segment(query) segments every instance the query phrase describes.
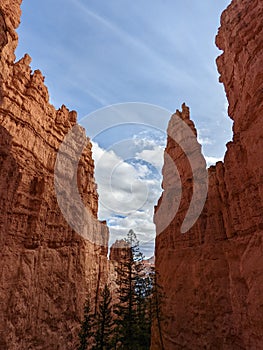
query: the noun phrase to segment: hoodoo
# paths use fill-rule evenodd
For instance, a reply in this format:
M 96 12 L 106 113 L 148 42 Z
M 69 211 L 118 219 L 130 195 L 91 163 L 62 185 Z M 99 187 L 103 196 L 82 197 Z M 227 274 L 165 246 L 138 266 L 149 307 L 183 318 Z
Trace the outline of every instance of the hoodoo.
M 76 112 L 70 111 L 63 105 L 58 111 L 49 103 L 49 94 L 40 71 L 31 72 L 30 64 L 31 58 L 27 55 L 16 63 L 14 52 L 17 45 L 17 35 L 15 31 L 20 22 L 20 0 L 1 0 L 0 9 L 0 167 L 1 176 L 0 191 L 0 248 L 1 252 L 0 269 L 0 349 L 35 349 L 75 349 L 85 297 L 88 289 L 92 296 L 106 283 L 108 271 L 107 253 L 108 233 L 107 227 L 97 220 L 98 197 L 94 180 L 94 166 L 91 154 L 91 146 L 89 142 L 80 159 L 78 171 L 79 192 L 85 205 L 89 210 L 93 218 L 93 227 L 90 235 L 100 235 L 103 246 L 97 246 L 73 231 L 64 218 L 58 205 L 54 187 L 54 168 L 58 150 L 65 136 L 76 122 Z M 71 176 L 65 171 L 65 176 Z
M 153 328 L 151 349 L 179 350 L 184 349 L 262 349 L 263 339 L 263 160 L 262 152 L 263 146 L 263 8 L 261 0 L 234 0 L 223 13 L 216 43 L 223 52 L 217 61 L 221 81 L 224 85 L 229 104 L 228 114 L 233 121 L 233 140 L 227 144 L 227 151 L 223 161 L 208 169 L 208 194 L 203 210 L 194 225 L 185 234 L 180 231 L 191 204 L 196 209 L 202 190 L 202 176 L 196 187 L 190 162 L 182 147 L 168 136 L 163 173 L 163 193 L 156 208 L 155 221 L 158 230 L 155 261 L 159 282 L 163 289 L 161 312 L 161 330 Z M 57 110 L 49 103 L 49 94 L 40 70 L 32 72 L 30 66 L 31 58 L 27 55 L 17 61 L 15 55 L 18 39 L 16 32 L 21 16 L 21 0 L 1 0 L 0 7 L 0 247 L 0 349 L 21 350 L 55 349 L 60 350 L 76 349 L 85 298 L 88 291 L 94 308 L 100 291 L 107 282 L 116 280 L 116 267 L 126 254 L 119 249 L 124 245 L 119 240 L 111 250 L 112 264 L 108 259 L 108 227 L 97 219 L 98 197 L 95 181 L 91 144 L 88 138 L 75 172 L 71 171 L 76 165 L 74 143 L 62 151 L 66 166 L 58 169 L 58 179 L 64 184 L 76 183 L 80 197 L 91 218 L 84 237 L 72 227 L 63 213 L 67 212 L 81 225 L 81 213 L 70 203 L 58 201 L 58 193 L 69 199 L 72 190 L 66 186 L 56 187 L 55 171 L 57 155 L 66 136 L 77 124 L 77 114 L 63 106 Z M 181 110 L 172 117 L 168 127 L 168 135 L 173 135 L 179 117 L 190 128 L 195 144 L 192 155 L 195 162 L 195 170 L 200 175 L 204 161 L 200 153 L 201 147 L 196 140 L 196 129 L 190 118 L 190 110 L 184 103 Z M 178 199 L 178 210 L 173 213 L 171 203 Z M 177 173 L 171 171 L 172 162 L 176 163 Z M 180 191 L 177 183 L 180 179 L 182 185 Z M 157 214 L 161 206 L 162 215 Z
M 163 307 L 163 340 L 165 349 L 261 349 L 263 344 L 263 244 L 262 240 L 263 228 L 263 102 L 263 11 L 262 2 L 257 0 L 234 0 L 221 16 L 221 27 L 216 38 L 216 44 L 224 53 L 216 60 L 221 81 L 224 85 L 229 104 L 228 114 L 233 120 L 233 140 L 227 144 L 227 151 L 223 161 L 208 169 L 209 181 L 207 201 L 201 215 L 193 227 L 187 233 L 181 234 L 181 225 L 190 204 L 192 196 L 192 177 L 189 166 L 178 145 L 168 137 L 167 152 L 174 161 L 180 173 L 183 186 L 181 203 L 168 227 L 159 234 L 156 240 L 156 268 L 159 272 L 166 297 Z M 169 188 L 165 186 L 171 180 L 169 164 L 165 163 L 163 169 L 164 183 L 164 192 L 159 202 L 169 209 Z M 161 349 L 156 331 L 153 336 L 152 349 Z M 176 114 L 182 118 L 189 117 L 187 108 L 183 105 L 183 111 Z M 155 219 L 158 228 L 158 210 L 157 206 Z

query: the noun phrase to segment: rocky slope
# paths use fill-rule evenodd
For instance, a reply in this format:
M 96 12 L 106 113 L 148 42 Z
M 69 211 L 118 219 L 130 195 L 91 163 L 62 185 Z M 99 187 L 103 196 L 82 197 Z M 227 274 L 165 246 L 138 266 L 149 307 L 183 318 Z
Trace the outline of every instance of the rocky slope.
M 178 210 L 168 227 L 159 234 L 156 240 L 156 267 L 159 271 L 166 296 L 166 300 L 163 310 L 164 317 L 163 328 L 165 349 L 263 349 L 263 244 L 262 240 L 263 228 L 263 115 L 263 9 L 262 2 L 258 0 L 233 0 L 229 7 L 222 13 L 221 26 L 215 42 L 224 53 L 217 59 L 220 80 L 224 85 L 229 103 L 229 115 L 233 120 L 233 141 L 228 143 L 224 160 L 209 168 L 209 181 L 207 201 L 200 217 L 193 227 L 186 234 L 181 234 L 181 225 L 189 206 L 193 191 L 191 168 L 180 148 L 169 136 L 166 151 L 176 164 L 183 184 L 182 199 Z M 169 163 L 165 162 L 163 170 L 164 178 L 163 184 L 164 192 L 157 208 L 155 218 L 157 229 L 163 225 L 157 211 L 160 206 L 169 213 L 171 187 L 171 182 L 176 181 L 171 176 Z M 185 105 L 181 114 L 178 110 L 176 115 L 185 120 L 189 119 L 189 111 Z M 161 349 L 160 344 L 155 331 L 151 349 Z M 169 135 L 174 126 L 172 117 L 168 130 Z
M 0 169 L 1 176 L 0 191 L 0 248 L 1 252 L 0 267 L 0 348 L 13 350 L 44 349 L 75 349 L 79 323 L 83 310 L 83 303 L 88 289 L 94 299 L 101 285 L 105 283 L 108 277 L 107 247 L 108 237 L 108 228 L 97 220 L 98 197 L 94 180 L 94 166 L 91 154 L 91 145 L 87 140 L 87 146 L 83 152 L 78 167 L 77 178 L 80 194 L 88 210 L 92 223 L 89 227 L 89 236 L 98 237 L 102 245 L 95 245 L 92 241 L 86 240 L 72 229 L 65 220 L 58 205 L 54 187 L 54 168 L 58 149 L 66 134 L 76 123 L 76 113 L 63 106 L 57 111 L 49 102 L 48 90 L 44 84 L 44 78 L 40 71 L 31 72 L 29 55 L 16 62 L 14 52 L 17 45 L 17 35 L 15 31 L 20 22 L 20 0 L 1 0 L 0 9 Z M 64 175 L 69 183 L 73 181 L 73 174 L 61 172 L 60 177 Z M 74 164 L 74 153 L 67 154 L 69 163 Z

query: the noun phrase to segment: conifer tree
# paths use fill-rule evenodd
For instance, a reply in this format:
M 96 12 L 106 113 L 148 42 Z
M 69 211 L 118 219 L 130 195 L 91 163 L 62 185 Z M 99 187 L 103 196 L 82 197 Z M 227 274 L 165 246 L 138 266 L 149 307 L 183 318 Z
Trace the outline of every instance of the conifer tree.
M 98 312 L 96 316 L 95 326 L 96 330 L 95 335 L 95 344 L 92 350 L 108 350 L 112 349 L 111 344 L 111 335 L 113 323 L 112 318 L 112 308 L 111 304 L 112 300 L 111 294 L 107 284 L 106 284 L 101 294 L 101 300 L 99 304 L 99 308 Z
M 116 316 L 114 320 L 114 341 L 111 349 L 126 350 L 149 350 L 151 342 L 151 331 L 153 324 L 157 329 L 159 339 L 160 349 L 164 350 L 162 330 L 162 320 L 161 305 L 163 298 L 162 288 L 158 285 L 158 275 L 153 268 L 151 269 L 147 268 L 143 261 L 144 257 L 139 248 L 139 243 L 133 230 L 129 230 L 126 241 L 127 245 L 124 249 L 122 262 L 120 261 L 116 270 L 118 277 L 117 281 L 118 287 L 118 303 L 114 305 L 114 311 Z
M 140 305 L 140 297 L 142 281 L 144 273 L 143 259 L 144 257 L 139 248 L 139 243 L 133 230 L 129 230 L 126 241 L 128 245 L 126 249 L 126 259 L 122 261 L 117 269 L 118 277 L 117 285 L 118 284 L 119 303 L 115 305 L 115 309 L 114 311 L 116 315 L 115 323 L 116 343 L 119 345 L 115 348 L 129 350 L 140 349 L 140 344 L 141 338 L 139 335 L 139 325 L 141 322 L 141 317 L 142 305 Z
M 163 290 L 158 281 L 159 275 L 157 271 L 153 268 L 151 270 L 150 277 L 152 285 L 150 303 L 150 308 L 149 308 L 151 315 L 151 324 L 155 323 L 158 333 L 159 340 L 160 344 L 160 350 L 164 350 L 164 346 L 162 328 L 163 314 L 162 316 L 161 306 L 164 301 L 165 296 Z
M 150 349 L 151 337 L 151 327 L 152 323 L 151 310 L 151 303 L 150 299 L 152 291 L 151 279 L 147 275 L 140 279 L 139 285 L 137 291 L 138 298 L 137 305 L 137 331 L 136 333 L 138 350 Z
M 93 339 L 93 334 L 92 330 L 93 326 L 93 315 L 91 311 L 90 300 L 90 299 L 89 295 L 86 299 L 84 307 L 84 318 L 81 325 L 81 329 L 79 333 L 79 345 L 78 350 L 87 350 L 89 345 L 92 343 Z

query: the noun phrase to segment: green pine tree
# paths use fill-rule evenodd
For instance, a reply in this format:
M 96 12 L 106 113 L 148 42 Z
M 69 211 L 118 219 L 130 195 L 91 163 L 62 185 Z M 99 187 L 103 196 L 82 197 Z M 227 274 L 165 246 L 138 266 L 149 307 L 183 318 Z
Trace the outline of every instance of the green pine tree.
M 137 293 L 138 297 L 137 306 L 137 333 L 136 331 L 137 338 L 138 350 L 150 349 L 151 339 L 152 315 L 151 310 L 152 304 L 151 300 L 152 290 L 152 281 L 150 276 L 145 275 L 144 277 L 139 279 L 139 283 L 137 287 Z
M 150 304 L 149 308 L 150 312 L 151 323 L 154 324 L 158 332 L 159 342 L 160 346 L 160 350 L 164 350 L 164 345 L 162 327 L 162 323 L 164 319 L 162 312 L 161 307 L 164 301 L 165 296 L 162 288 L 159 283 L 158 278 L 159 280 L 159 275 L 157 271 L 153 268 L 151 270 L 150 276 L 152 286 L 150 300 Z
M 115 324 L 115 328 L 116 348 L 119 349 L 131 350 L 138 349 L 149 349 L 149 347 L 141 347 L 142 337 L 140 337 L 143 314 L 143 306 L 140 298 L 142 282 L 144 275 L 143 254 L 140 252 L 139 245 L 136 235 L 132 229 L 128 233 L 126 241 L 127 245 L 126 252 L 126 259 L 120 263 L 117 269 L 118 277 L 117 283 L 118 285 L 118 294 L 119 302 L 115 306 L 114 311 L 116 315 Z
M 90 299 L 89 295 L 86 299 L 84 307 L 84 318 L 81 325 L 81 329 L 79 333 L 79 345 L 78 350 L 87 350 L 89 345 L 93 342 L 93 333 L 92 328 L 93 330 L 94 317 L 91 311 L 90 300 Z
M 112 349 L 111 340 L 111 336 L 113 323 L 112 318 L 112 308 L 111 304 L 112 300 L 111 294 L 107 284 L 106 284 L 101 294 L 101 300 L 99 304 L 99 309 L 96 318 L 95 329 L 96 327 L 95 338 L 95 345 L 93 346 L 93 350 L 108 350 Z

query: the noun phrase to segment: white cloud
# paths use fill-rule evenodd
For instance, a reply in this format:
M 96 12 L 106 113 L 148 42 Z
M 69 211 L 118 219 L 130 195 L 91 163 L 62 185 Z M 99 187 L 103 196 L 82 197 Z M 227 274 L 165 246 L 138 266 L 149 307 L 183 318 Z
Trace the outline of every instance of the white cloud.
M 161 168 L 163 150 L 160 146 L 155 145 L 152 150 L 142 150 L 136 153 L 133 161 L 126 161 L 119 156 L 112 150 L 103 150 L 97 143 L 93 142 L 93 158 L 95 162 L 95 177 L 98 185 L 99 201 L 99 218 L 102 220 L 106 219 L 110 228 L 111 237 L 109 242 L 113 243 L 117 239 L 124 238 L 129 230 L 133 229 L 136 233 L 142 245 L 142 249 L 145 244 L 147 244 L 147 250 L 150 255 L 150 244 L 153 248 L 153 243 L 155 236 L 155 227 L 153 223 L 153 213 L 154 207 L 161 193 L 160 181 L 161 183 L 161 175 L 152 167 Z
M 96 181 L 98 184 L 98 190 L 100 201 L 100 216 L 102 219 L 106 219 L 112 215 L 117 214 L 126 215 L 142 207 L 147 199 L 148 194 L 148 190 L 145 183 L 141 179 L 142 174 L 145 173 L 145 169 L 141 166 L 138 170 L 133 166 L 122 159 L 112 150 L 105 151 L 97 144 L 93 142 L 93 155 L 95 163 L 95 173 Z
M 204 137 L 198 136 L 198 142 L 202 145 L 211 145 L 213 144 L 212 140 L 208 137 Z
M 209 166 L 214 165 L 217 163 L 215 162 L 223 161 L 223 157 L 219 157 L 205 156 L 205 158 L 207 163 L 207 167 L 211 167 Z
M 158 145 L 157 146 L 155 145 L 153 149 L 150 150 L 146 149 L 140 152 L 137 152 L 136 157 L 137 159 L 141 159 L 151 164 L 157 168 L 159 170 L 162 168 L 163 164 L 163 160 L 164 148 Z
M 138 239 L 139 239 L 141 247 L 145 254 L 146 254 L 144 247 L 150 245 L 152 248 L 150 251 L 148 257 L 153 255 L 153 245 L 155 237 L 155 227 L 152 220 L 153 214 L 153 206 L 150 210 L 148 209 L 142 211 L 138 211 L 124 218 L 112 218 L 110 223 L 111 241 L 112 244 L 116 239 L 120 239 L 125 237 L 130 229 L 133 229 L 136 233 Z
M 211 130 L 207 128 L 199 128 L 198 130 L 198 134 L 197 138 L 199 143 L 204 146 L 205 145 L 213 145 L 214 143 L 214 142 L 210 137 L 209 135 L 211 135 Z
M 119 150 L 123 148 L 124 143 L 116 143 L 106 151 L 93 141 L 93 157 L 95 161 L 95 171 L 96 181 L 98 185 L 99 199 L 99 219 L 107 220 L 110 230 L 110 243 L 112 243 L 117 239 L 125 238 L 130 228 L 135 231 L 142 246 L 142 250 L 149 255 L 153 254 L 153 250 L 155 235 L 155 227 L 153 221 L 153 215 L 154 207 L 161 194 L 161 171 L 163 163 L 163 156 L 165 139 L 161 136 L 146 130 L 130 138 L 125 145 L 127 152 L 123 152 Z M 208 167 L 223 159 L 221 158 L 207 155 L 206 160 Z M 209 143 L 209 139 L 201 139 L 202 142 Z M 148 248 L 152 245 L 152 251 Z

